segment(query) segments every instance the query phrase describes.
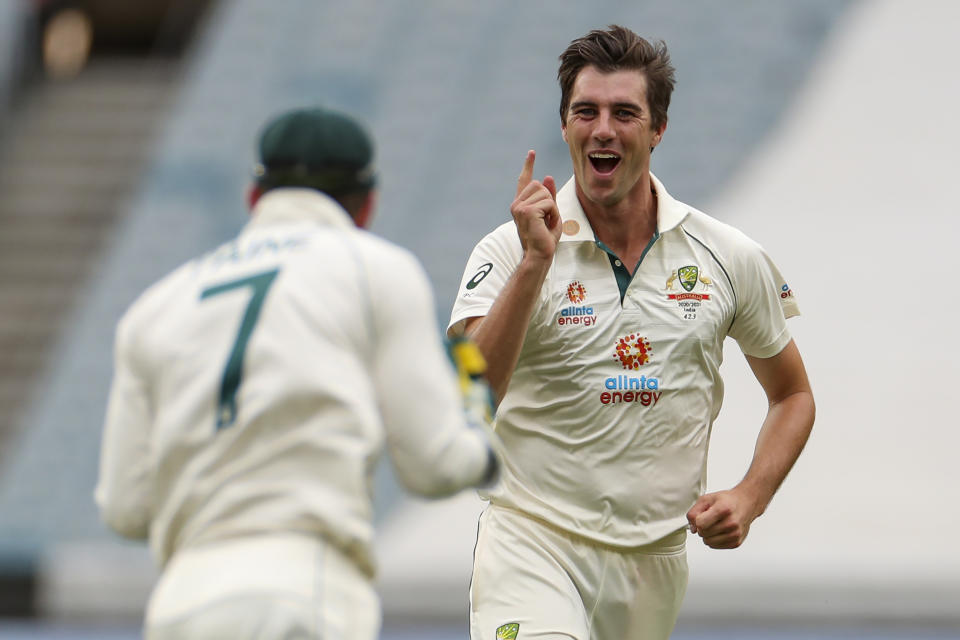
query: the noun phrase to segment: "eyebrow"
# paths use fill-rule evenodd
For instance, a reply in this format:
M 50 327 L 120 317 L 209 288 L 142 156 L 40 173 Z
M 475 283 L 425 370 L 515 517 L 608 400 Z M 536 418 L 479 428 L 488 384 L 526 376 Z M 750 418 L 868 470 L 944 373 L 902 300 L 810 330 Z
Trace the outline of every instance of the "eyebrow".
M 620 102 L 616 102 L 612 104 L 612 108 L 628 108 L 642 113 L 643 109 L 639 104 L 627 101 L 622 101 Z M 581 100 L 572 103 L 568 109 L 573 110 L 582 107 L 598 107 L 597 103 L 593 101 Z

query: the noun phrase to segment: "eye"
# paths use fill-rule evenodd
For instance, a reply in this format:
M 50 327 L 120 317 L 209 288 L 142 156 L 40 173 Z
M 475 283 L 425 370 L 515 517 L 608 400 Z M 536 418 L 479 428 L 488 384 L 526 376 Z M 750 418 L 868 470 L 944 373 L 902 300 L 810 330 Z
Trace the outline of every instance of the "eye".
M 627 109 L 618 109 L 615 113 L 616 117 L 623 119 L 628 119 L 636 117 L 638 115 L 634 111 Z
M 589 107 L 581 107 L 574 109 L 574 114 L 583 117 L 594 117 L 596 114 L 596 109 Z

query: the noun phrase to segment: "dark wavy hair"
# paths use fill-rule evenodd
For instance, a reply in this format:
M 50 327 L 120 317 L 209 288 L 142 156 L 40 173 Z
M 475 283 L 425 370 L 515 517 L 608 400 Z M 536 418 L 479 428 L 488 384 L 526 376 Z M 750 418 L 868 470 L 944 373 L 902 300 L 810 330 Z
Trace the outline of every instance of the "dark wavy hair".
M 671 95 L 675 85 L 674 68 L 671 64 L 666 44 L 662 41 L 649 42 L 629 29 L 618 25 L 610 25 L 607 30 L 593 30 L 581 38 L 573 40 L 559 58 L 558 78 L 561 90 L 560 121 L 565 125 L 573 86 L 577 76 L 584 67 L 591 65 L 606 73 L 621 70 L 637 70 L 644 73 L 647 81 L 647 100 L 651 113 L 651 123 L 655 129 L 666 123 Z

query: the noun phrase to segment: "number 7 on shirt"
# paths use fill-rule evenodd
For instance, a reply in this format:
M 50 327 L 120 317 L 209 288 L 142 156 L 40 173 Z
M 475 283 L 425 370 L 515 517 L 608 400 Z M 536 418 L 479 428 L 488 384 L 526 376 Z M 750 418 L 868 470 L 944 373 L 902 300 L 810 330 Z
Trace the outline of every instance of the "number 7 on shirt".
M 237 336 L 229 355 L 223 372 L 216 413 L 217 419 L 216 426 L 217 430 L 229 427 L 235 422 L 237 411 L 236 396 L 242 377 L 243 361 L 248 341 L 257 322 L 264 299 L 279 270 L 275 269 L 240 279 L 213 286 L 204 290 L 200 296 L 201 300 L 241 287 L 251 287 L 252 294 L 243 316 Z

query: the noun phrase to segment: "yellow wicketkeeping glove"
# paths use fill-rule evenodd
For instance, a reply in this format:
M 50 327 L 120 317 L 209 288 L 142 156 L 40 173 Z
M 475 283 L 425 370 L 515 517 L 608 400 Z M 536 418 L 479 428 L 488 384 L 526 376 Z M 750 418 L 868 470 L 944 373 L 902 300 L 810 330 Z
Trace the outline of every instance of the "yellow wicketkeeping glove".
M 493 393 L 485 377 L 486 363 L 477 345 L 467 337 L 459 336 L 447 340 L 447 349 L 457 375 L 468 422 L 477 427 L 488 427 L 492 424 L 495 412 L 495 406 Z
M 498 482 L 500 474 L 500 462 L 495 450 L 498 439 L 493 430 L 493 422 L 496 410 L 493 392 L 485 377 L 486 363 L 477 345 L 467 337 L 459 336 L 447 340 L 446 346 L 457 375 L 465 412 L 466 422 L 472 427 L 481 431 L 488 441 L 488 452 L 489 458 L 486 475 L 479 486 L 490 487 Z

